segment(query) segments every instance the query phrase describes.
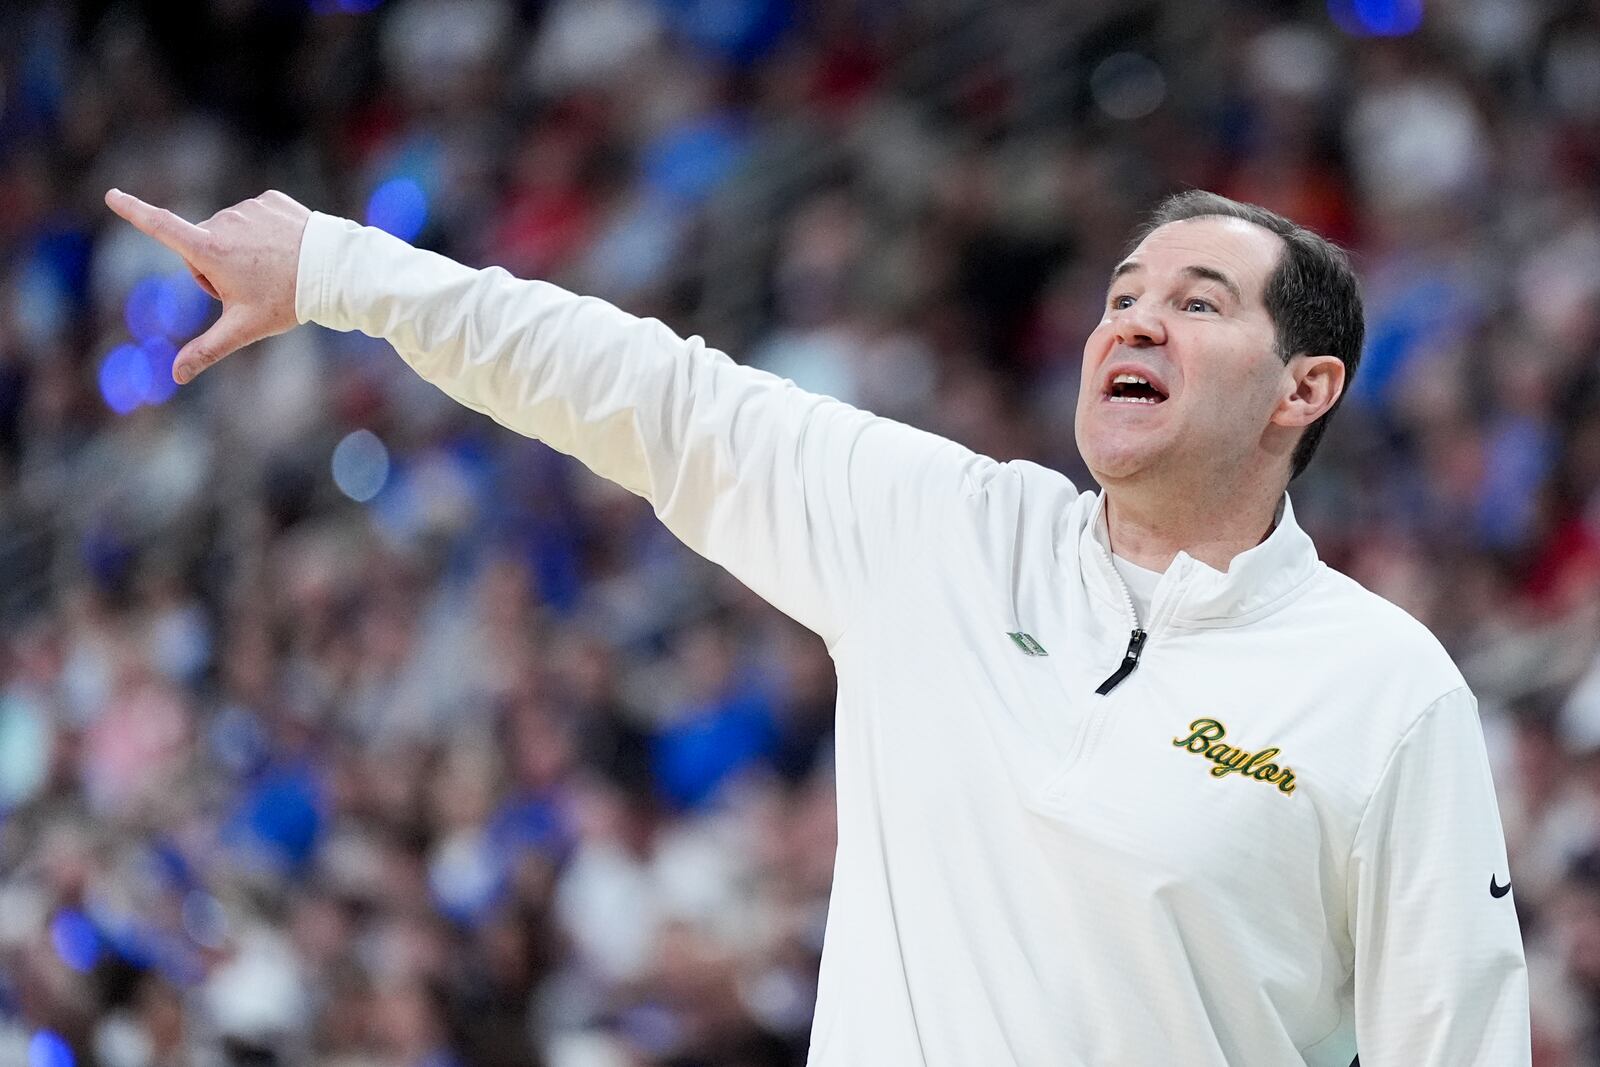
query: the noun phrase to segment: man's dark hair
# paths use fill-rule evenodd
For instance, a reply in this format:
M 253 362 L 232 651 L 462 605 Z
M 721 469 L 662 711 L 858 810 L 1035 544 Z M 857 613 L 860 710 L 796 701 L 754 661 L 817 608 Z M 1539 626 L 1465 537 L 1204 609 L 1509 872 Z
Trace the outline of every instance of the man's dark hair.
M 1285 363 L 1298 354 L 1332 354 L 1345 365 L 1347 394 L 1359 363 L 1364 333 L 1364 314 L 1360 289 L 1346 253 L 1334 243 L 1274 212 L 1201 190 L 1191 190 L 1172 195 L 1160 202 L 1130 241 L 1129 252 L 1159 227 L 1176 222 L 1208 217 L 1244 219 L 1281 237 L 1286 249 L 1265 285 L 1264 304 L 1276 330 L 1276 351 Z M 1343 394 L 1331 409 L 1304 430 L 1292 456 L 1291 481 L 1304 470 L 1317 448 L 1328 423 L 1343 399 Z

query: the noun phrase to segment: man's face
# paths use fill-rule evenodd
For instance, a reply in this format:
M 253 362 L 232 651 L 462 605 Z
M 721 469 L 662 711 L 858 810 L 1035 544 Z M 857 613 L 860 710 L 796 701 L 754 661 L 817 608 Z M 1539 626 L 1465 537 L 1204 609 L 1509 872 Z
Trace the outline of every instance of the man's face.
M 1291 376 L 1275 351 L 1275 329 L 1262 300 L 1266 283 L 1284 249 L 1282 239 L 1262 228 L 1238 219 L 1207 217 L 1164 225 L 1151 233 L 1113 273 L 1101 321 L 1086 342 L 1076 422 L 1076 441 L 1089 469 L 1103 485 L 1162 470 L 1195 474 L 1233 471 L 1255 451 L 1281 398 L 1293 388 Z

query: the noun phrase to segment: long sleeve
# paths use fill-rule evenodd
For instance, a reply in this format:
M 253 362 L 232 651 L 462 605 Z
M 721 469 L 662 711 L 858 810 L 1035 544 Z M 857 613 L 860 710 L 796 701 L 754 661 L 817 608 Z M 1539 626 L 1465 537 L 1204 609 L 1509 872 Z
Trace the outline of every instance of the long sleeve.
M 1355 949 L 1354 987 L 1358 1051 L 1362 1067 L 1514 1067 L 1531 1063 L 1528 985 L 1523 945 L 1511 895 L 1502 891 L 1512 880 L 1475 698 L 1464 686 L 1436 700 L 1407 732 L 1386 766 L 1357 831 L 1350 866 L 1350 930 Z
M 472 269 L 349 221 L 313 212 L 302 243 L 296 301 L 299 320 L 387 339 L 418 374 L 466 406 L 578 459 L 594 472 L 647 499 L 666 526 L 692 549 L 726 568 L 759 595 L 833 645 L 892 560 L 936 536 L 953 502 L 996 463 L 950 441 L 800 389 L 792 382 L 735 362 L 696 338 L 681 339 L 658 321 L 638 319 L 598 299 L 576 296 L 548 283 L 518 280 L 500 268 Z

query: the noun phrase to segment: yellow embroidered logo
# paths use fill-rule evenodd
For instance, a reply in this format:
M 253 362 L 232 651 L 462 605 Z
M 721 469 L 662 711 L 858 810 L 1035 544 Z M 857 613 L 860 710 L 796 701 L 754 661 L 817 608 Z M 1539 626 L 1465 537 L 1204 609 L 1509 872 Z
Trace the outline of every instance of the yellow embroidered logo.
M 1236 772 L 1260 781 L 1276 784 L 1279 790 L 1286 795 L 1294 793 L 1295 777 L 1290 768 L 1270 761 L 1280 753 L 1277 747 L 1267 748 L 1254 753 L 1220 742 L 1226 733 L 1225 727 L 1217 720 L 1210 718 L 1199 718 L 1190 723 L 1191 734 L 1187 737 L 1173 739 L 1173 745 L 1201 755 L 1217 764 L 1210 772 L 1213 777 L 1222 778 Z

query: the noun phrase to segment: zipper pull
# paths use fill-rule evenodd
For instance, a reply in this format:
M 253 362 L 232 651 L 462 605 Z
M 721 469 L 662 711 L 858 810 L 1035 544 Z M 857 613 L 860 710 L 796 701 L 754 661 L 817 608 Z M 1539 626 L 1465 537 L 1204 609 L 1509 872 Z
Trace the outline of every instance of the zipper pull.
M 1118 685 L 1129 676 L 1138 665 L 1142 649 L 1147 637 L 1146 631 L 1137 627 L 1132 631 L 1124 659 L 1115 672 L 1096 689 L 1096 693 L 1103 696 L 1108 694 Z

